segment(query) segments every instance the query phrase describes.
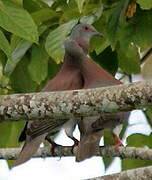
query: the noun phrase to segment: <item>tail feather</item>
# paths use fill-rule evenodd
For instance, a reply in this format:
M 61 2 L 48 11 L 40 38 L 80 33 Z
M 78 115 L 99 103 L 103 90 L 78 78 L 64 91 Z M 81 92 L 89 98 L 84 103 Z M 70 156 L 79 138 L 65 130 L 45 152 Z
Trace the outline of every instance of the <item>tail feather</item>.
M 99 144 L 101 137 L 101 131 L 97 131 L 99 132 L 96 132 L 92 134 L 82 136 L 79 143 L 76 155 L 76 161 L 79 162 L 91 157 L 97 155 L 97 154 L 99 151 Z
M 40 145 L 44 140 L 46 136 L 46 134 L 44 134 L 42 135 L 37 137 L 31 140 L 26 140 L 26 141 L 18 157 L 18 158 L 15 162 L 14 166 L 20 165 L 21 164 L 25 162 L 31 158 L 36 152 L 38 149 Z

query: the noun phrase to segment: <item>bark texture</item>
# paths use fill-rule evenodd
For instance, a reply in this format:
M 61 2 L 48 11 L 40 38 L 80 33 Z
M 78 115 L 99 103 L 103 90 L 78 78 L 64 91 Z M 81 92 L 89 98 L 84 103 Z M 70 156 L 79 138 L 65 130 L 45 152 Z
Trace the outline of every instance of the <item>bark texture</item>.
M 109 146 L 105 147 L 100 147 L 100 152 L 98 152 L 97 156 L 112 157 L 128 158 L 132 158 L 144 160 L 152 160 L 152 149 L 143 148 L 127 147 L 120 147 Z M 58 156 L 61 157 L 69 156 L 73 156 L 72 149 L 74 147 L 68 146 L 57 146 L 53 154 L 52 153 L 50 146 L 46 146 L 48 147 L 40 148 L 34 156 L 35 157 L 54 157 Z M 0 159 L 14 160 L 17 159 L 19 153 L 21 149 L 19 148 L 0 148 Z
M 53 118 L 60 122 L 60 118 L 61 119 L 84 116 L 91 116 L 98 115 L 102 113 L 116 112 L 123 111 L 128 111 L 150 105 L 152 105 L 152 81 L 146 81 L 142 82 L 131 83 L 124 85 L 110 86 L 110 87 L 82 90 L 50 92 L 33 93 L 27 94 L 22 94 L 6 95 L 0 96 L 0 121 L 8 121 L 29 120 L 33 120 L 45 118 Z
M 104 176 L 88 179 L 89 180 L 151 180 L 152 178 L 152 166 L 147 167 L 140 168 L 124 171 L 123 171 L 120 173 L 118 173 L 110 175 Z

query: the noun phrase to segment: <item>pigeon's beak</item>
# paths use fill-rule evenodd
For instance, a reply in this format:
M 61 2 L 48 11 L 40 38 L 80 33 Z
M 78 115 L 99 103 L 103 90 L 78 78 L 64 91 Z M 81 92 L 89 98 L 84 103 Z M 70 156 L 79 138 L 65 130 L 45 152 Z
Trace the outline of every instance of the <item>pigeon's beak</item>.
M 103 36 L 100 32 L 96 31 L 95 31 L 93 36 L 103 37 Z

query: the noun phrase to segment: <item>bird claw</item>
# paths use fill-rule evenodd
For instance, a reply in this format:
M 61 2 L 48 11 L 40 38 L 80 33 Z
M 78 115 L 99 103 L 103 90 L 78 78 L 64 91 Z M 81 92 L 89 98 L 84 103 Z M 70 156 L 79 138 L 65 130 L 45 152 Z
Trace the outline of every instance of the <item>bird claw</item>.
M 56 148 L 61 145 L 56 144 L 53 140 L 51 144 L 51 149 L 50 150 L 52 153 L 53 156 L 55 153 L 55 148 Z
M 52 138 L 46 137 L 46 139 L 51 145 L 51 149 L 50 150 L 53 156 L 55 153 L 55 148 L 58 148 L 56 147 L 62 146 L 57 144 L 52 140 L 50 139 Z
M 71 139 L 72 139 L 74 143 L 71 150 L 72 154 L 74 151 L 74 149 L 77 145 L 78 147 L 79 142 L 75 137 L 71 137 Z

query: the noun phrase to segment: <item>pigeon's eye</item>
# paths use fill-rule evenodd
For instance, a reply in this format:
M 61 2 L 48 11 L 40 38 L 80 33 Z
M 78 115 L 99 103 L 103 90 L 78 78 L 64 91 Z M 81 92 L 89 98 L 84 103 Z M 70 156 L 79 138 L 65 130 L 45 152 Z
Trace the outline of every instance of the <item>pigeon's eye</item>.
M 86 25 L 84 28 L 85 30 L 89 30 L 89 29 Z

